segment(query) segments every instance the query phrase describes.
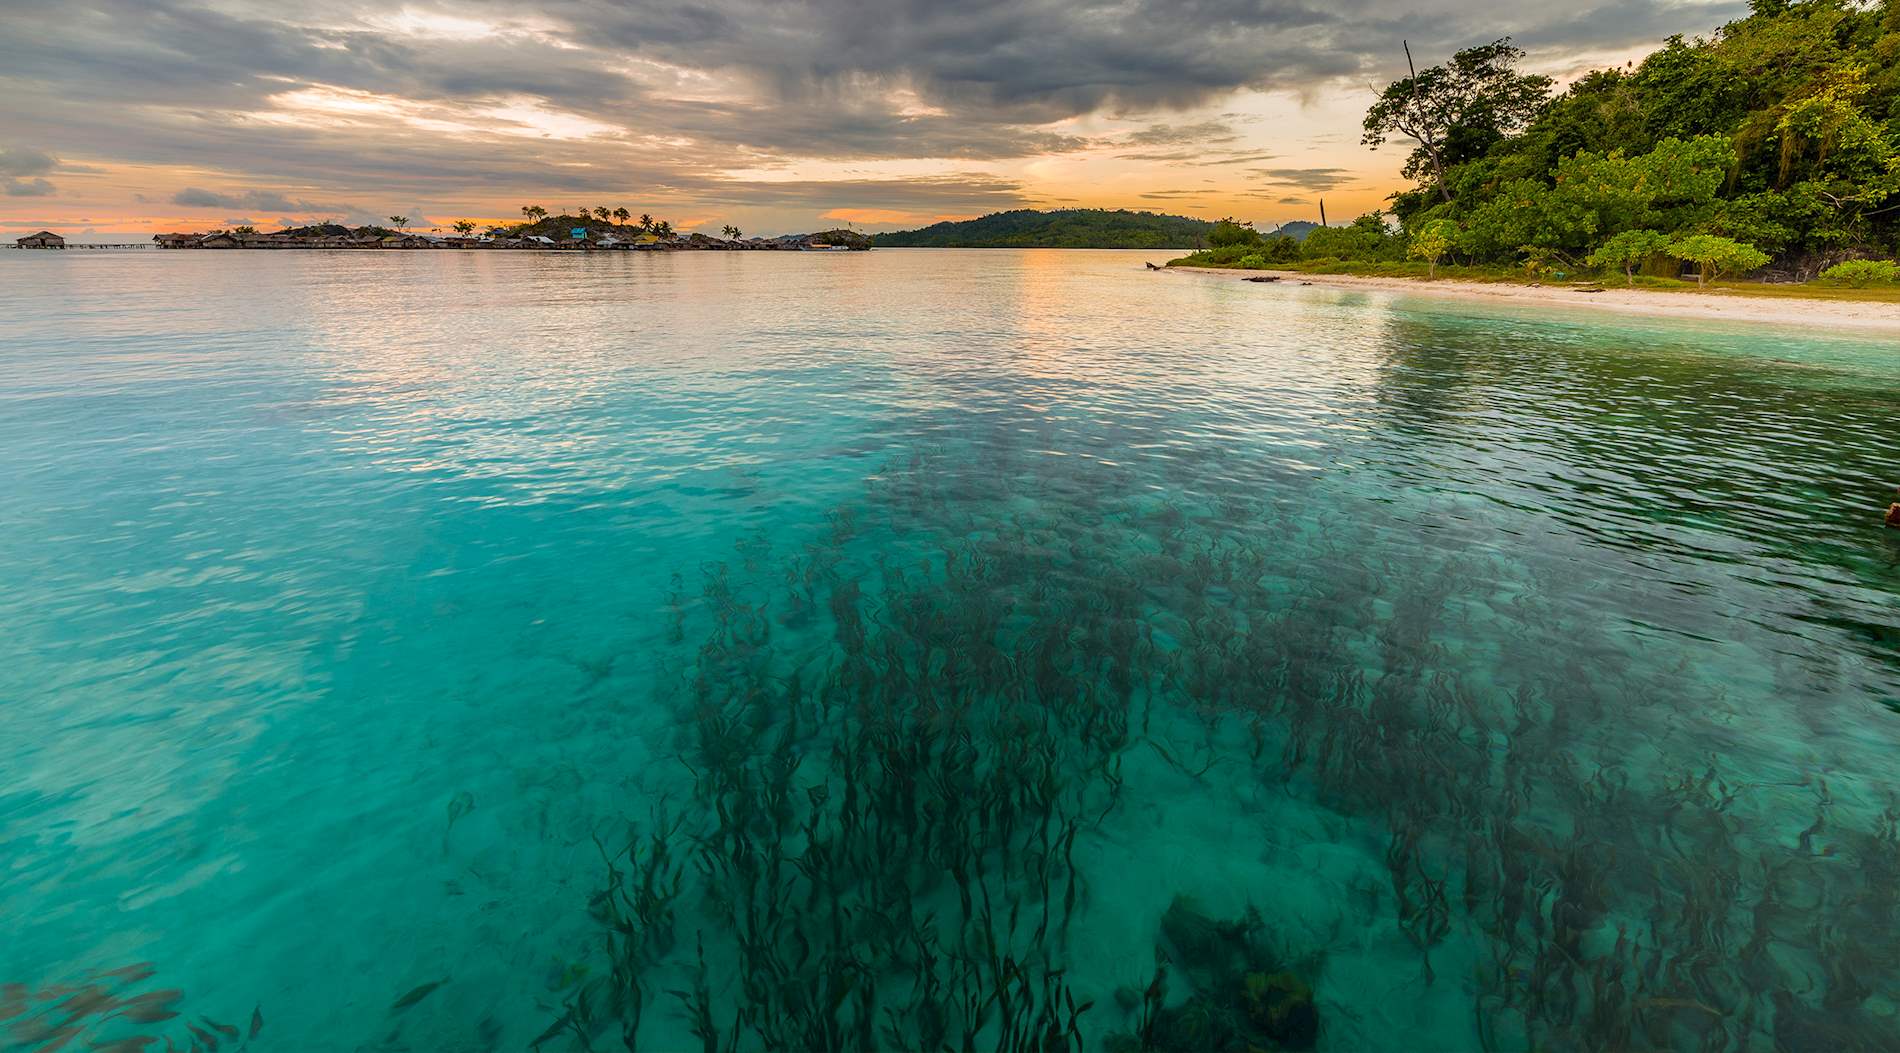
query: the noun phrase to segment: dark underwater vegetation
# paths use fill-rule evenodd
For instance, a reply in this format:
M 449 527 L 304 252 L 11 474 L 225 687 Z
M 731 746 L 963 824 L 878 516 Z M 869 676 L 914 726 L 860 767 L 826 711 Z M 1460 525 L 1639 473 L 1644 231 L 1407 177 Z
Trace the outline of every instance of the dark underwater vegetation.
M 1359 562 L 1379 525 L 1344 517 L 1314 525 L 1290 472 L 1260 490 L 1219 486 L 1225 457 L 1182 458 L 1169 488 L 1199 501 L 1155 499 L 1116 465 L 1066 458 L 1051 472 L 1028 444 L 996 434 L 972 448 L 915 455 L 874 475 L 864 502 L 832 510 L 822 540 L 782 555 L 762 535 L 701 572 L 697 598 L 675 585 L 659 701 L 678 721 L 672 748 L 692 787 L 602 850 L 606 881 L 588 907 L 601 926 L 599 978 L 579 986 L 536 1048 L 674 1048 L 675 1016 L 704 1050 L 1266 1050 L 1384 1046 L 1346 1015 L 1361 992 L 1328 992 L 1330 943 L 1351 923 L 1406 951 L 1380 980 L 1411 998 L 1462 1007 L 1469 1030 L 1442 1048 L 1619 1050 L 1890 1049 L 1900 956 L 1900 800 L 1883 784 L 1837 798 L 1826 763 L 1793 764 L 1767 780 L 1716 754 L 1669 751 L 1685 739 L 1720 740 L 1731 716 L 1694 664 L 1656 665 L 1627 644 L 1561 617 L 1533 592 L 1496 593 L 1482 554 L 1404 567 Z M 1109 906 L 1120 867 L 1150 867 L 1130 801 L 1165 785 L 1240 809 L 1269 831 L 1286 808 L 1317 808 L 1378 842 L 1383 866 L 1346 890 L 1363 916 L 1318 934 L 1282 916 L 1281 888 L 1251 888 L 1238 917 L 1217 920 L 1178 896 L 1155 926 L 1153 960 L 1127 962 L 1113 991 L 1077 984 L 1078 939 Z
M 1880 343 L 1147 276 L 1140 255 L 913 251 L 800 259 L 772 254 L 355 262 L 185 254 L 159 270 L 101 252 L 9 274 L 0 303 L 78 304 L 63 326 L 0 309 L 0 1006 L 0 1053 L 684 1051 L 1888 1051 L 1900 1030 L 1900 533 L 1879 526 L 1895 475 L 1900 362 Z M 188 335 L 148 333 L 155 311 Z

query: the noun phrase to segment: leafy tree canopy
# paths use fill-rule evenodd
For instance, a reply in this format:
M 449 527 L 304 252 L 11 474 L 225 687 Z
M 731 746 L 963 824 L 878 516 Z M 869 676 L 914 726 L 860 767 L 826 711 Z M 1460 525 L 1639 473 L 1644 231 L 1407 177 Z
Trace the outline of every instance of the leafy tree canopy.
M 1415 187 L 1394 196 L 1392 209 L 1410 233 L 1442 219 L 1457 223 L 1455 255 L 1477 262 L 1513 262 L 1535 253 L 1560 263 L 1620 266 L 1614 253 L 1596 255 L 1625 232 L 1655 231 L 1674 241 L 1705 235 L 1761 250 L 1781 269 L 1803 279 L 1844 258 L 1900 254 L 1900 0 L 1754 0 L 1750 14 L 1704 38 L 1671 37 L 1638 64 L 1588 74 L 1551 99 L 1547 82 L 1515 71 L 1523 55 L 1506 40 L 1472 49 L 1388 87 L 1366 116 L 1366 142 L 1375 146 L 1398 134 L 1417 144 L 1404 171 Z
M 1452 196 L 1444 174 L 1449 167 L 1481 156 L 1500 140 L 1525 126 L 1543 107 L 1553 82 L 1546 76 L 1519 74 L 1514 67 L 1524 54 L 1506 39 L 1456 53 L 1449 63 L 1424 70 L 1388 86 L 1365 118 L 1363 143 L 1377 148 L 1392 134 L 1403 134 L 1418 144 L 1403 170 L 1408 179 L 1428 175 L 1448 202 Z

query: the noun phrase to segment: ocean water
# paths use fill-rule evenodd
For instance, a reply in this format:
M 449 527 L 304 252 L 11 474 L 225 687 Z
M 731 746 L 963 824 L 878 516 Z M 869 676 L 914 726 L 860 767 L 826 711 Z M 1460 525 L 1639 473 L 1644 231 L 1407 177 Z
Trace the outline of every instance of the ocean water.
M 1900 356 L 1890 342 L 1228 282 L 1140 269 L 1166 253 L 888 250 L 858 255 L 0 253 L 0 1050 L 1371 1049 L 1889 1050 L 1900 1029 L 1900 534 L 1879 524 L 1900 472 Z

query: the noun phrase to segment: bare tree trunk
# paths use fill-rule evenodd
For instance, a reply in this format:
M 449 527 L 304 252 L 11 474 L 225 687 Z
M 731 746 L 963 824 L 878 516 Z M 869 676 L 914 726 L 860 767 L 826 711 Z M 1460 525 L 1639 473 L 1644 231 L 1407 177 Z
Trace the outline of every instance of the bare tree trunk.
M 1450 204 L 1453 199 L 1448 190 L 1441 154 L 1428 133 L 1422 133 L 1415 136 L 1427 152 L 1435 174 L 1435 180 L 1444 202 Z M 1401 41 L 1408 61 L 1409 82 L 1412 86 L 1412 98 L 1415 106 L 1417 102 L 1416 73 L 1414 61 L 1409 50 L 1409 41 Z

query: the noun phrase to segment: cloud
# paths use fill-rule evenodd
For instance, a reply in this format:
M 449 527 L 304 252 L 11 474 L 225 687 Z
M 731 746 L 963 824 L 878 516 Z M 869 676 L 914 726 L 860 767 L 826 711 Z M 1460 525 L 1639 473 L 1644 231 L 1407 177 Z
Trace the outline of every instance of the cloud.
M 1231 142 L 1239 138 L 1228 123 L 1218 120 L 1211 120 L 1194 124 L 1179 126 L 1155 124 L 1127 136 L 1124 142 L 1130 145 L 1149 146 L 1200 145 Z
M 1274 168 L 1250 170 L 1249 174 L 1275 187 L 1292 187 L 1309 191 L 1323 191 L 1333 189 L 1352 182 L 1357 178 L 1355 174 L 1347 170 L 1335 167 L 1317 167 L 1313 168 Z
M 37 176 L 50 172 L 58 166 L 58 161 L 50 155 L 36 149 L 16 147 L 0 147 L 0 176 L 19 177 Z
M 269 213 L 338 213 L 352 211 L 355 206 L 323 203 L 291 199 L 279 192 L 267 190 L 252 190 L 237 194 L 225 194 L 194 187 L 188 187 L 173 195 L 171 202 L 177 205 L 196 208 L 243 209 Z
M 1276 155 L 1271 153 L 1263 152 L 1247 153 L 1243 152 L 1227 156 L 1219 156 L 1197 160 L 1191 163 L 1202 167 L 1249 163 L 1256 163 L 1273 159 Z
M 238 207 L 234 197 L 215 194 L 209 191 L 193 188 L 186 188 L 173 196 L 172 203 L 189 207 L 218 208 Z
M 38 177 L 57 168 L 59 163 L 53 156 L 35 149 L 18 147 L 0 147 L 0 186 L 8 197 L 37 197 L 50 196 L 56 193 L 56 187 L 46 179 Z

